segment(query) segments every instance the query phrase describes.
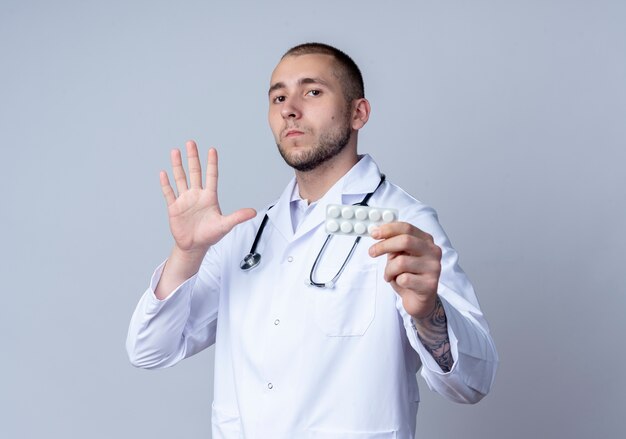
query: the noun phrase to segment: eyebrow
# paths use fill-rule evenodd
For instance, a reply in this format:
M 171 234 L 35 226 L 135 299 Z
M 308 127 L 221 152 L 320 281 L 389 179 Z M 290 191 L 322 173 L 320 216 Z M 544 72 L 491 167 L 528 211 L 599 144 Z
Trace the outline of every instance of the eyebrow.
M 328 82 L 321 78 L 312 78 L 306 77 L 298 80 L 298 85 L 313 84 L 318 84 L 330 88 Z M 274 91 L 286 88 L 286 84 L 282 82 L 278 82 L 274 84 L 269 88 L 268 94 L 270 94 Z

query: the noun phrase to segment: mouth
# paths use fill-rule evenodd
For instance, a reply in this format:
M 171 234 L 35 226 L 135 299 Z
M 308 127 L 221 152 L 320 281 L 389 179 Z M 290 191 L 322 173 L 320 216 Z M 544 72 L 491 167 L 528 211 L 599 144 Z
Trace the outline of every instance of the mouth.
M 289 129 L 291 130 L 287 130 L 284 135 L 285 138 L 297 137 L 305 134 L 304 133 L 304 132 L 294 129 Z

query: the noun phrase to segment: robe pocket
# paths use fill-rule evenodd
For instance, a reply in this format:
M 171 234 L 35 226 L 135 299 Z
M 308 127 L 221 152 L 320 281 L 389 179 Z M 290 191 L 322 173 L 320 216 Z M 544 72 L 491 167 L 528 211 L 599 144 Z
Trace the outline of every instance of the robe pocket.
M 307 432 L 306 439 L 397 439 L 396 431 L 361 432 L 345 431 L 323 430 L 318 430 L 312 429 Z
M 241 421 L 239 415 L 228 413 L 228 412 L 217 407 L 215 403 L 212 404 L 212 435 L 213 439 L 225 439 L 244 438 L 241 426 Z
M 374 319 L 376 307 L 377 266 L 375 263 L 349 270 L 347 267 L 333 288 L 316 288 L 314 292 L 315 296 L 315 320 L 317 325 L 326 335 L 336 337 L 363 336 Z M 320 274 L 325 274 L 330 280 L 338 268 L 333 267 L 327 270 L 320 270 Z

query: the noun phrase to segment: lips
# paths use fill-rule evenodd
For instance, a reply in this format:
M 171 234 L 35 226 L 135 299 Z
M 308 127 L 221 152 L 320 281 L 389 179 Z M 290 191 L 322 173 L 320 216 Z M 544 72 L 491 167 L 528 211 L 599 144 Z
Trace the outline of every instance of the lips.
M 286 137 L 286 138 L 299 136 L 305 134 L 302 131 L 294 129 L 290 129 L 285 132 L 284 137 Z

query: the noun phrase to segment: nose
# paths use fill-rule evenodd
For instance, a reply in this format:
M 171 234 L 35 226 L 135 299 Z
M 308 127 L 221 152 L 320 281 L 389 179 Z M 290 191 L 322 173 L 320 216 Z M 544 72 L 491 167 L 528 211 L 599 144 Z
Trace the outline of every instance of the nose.
M 299 119 L 301 116 L 301 112 L 300 107 L 296 99 L 295 100 L 293 97 L 286 100 L 283 104 L 281 110 L 281 114 L 284 119 Z

